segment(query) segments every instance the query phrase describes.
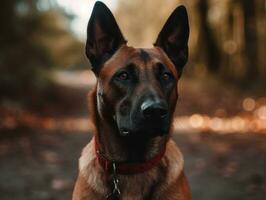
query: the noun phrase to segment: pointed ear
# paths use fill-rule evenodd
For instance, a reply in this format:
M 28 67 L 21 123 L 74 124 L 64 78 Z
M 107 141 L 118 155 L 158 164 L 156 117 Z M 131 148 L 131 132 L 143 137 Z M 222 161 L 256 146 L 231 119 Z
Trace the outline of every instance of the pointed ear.
M 158 37 L 154 45 L 159 47 L 163 49 L 170 59 L 174 64 L 178 70 L 182 70 L 183 66 L 186 64 L 188 57 L 188 48 L 189 28 L 188 17 L 186 9 L 184 6 L 180 6 L 175 9 L 166 22 L 158 36 Z
M 114 17 L 111 12 L 104 3 L 98 1 L 95 3 L 88 25 L 87 31 L 86 54 L 91 63 L 93 71 L 97 74 L 99 73 L 101 65 L 115 53 L 115 52 L 121 45 L 126 43 L 126 42 L 118 26 Z

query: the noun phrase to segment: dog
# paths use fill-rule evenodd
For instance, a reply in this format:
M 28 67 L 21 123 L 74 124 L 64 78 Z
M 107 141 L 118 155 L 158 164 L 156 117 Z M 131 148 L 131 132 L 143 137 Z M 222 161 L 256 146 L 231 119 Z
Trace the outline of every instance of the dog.
M 97 78 L 97 82 L 94 89 L 89 93 L 89 111 L 94 127 L 94 136 L 89 144 L 85 147 L 79 160 L 79 174 L 75 184 L 73 195 L 73 200 L 102 200 L 106 199 L 137 200 L 190 200 L 191 196 L 189 186 L 184 171 L 184 165 L 183 156 L 174 142 L 171 138 L 171 132 L 172 122 L 178 96 L 178 89 L 177 85 L 188 58 L 188 49 L 189 27 L 187 12 L 184 6 L 177 7 L 170 16 L 160 32 L 153 48 L 146 49 L 127 46 L 127 42 L 124 38 L 112 13 L 102 2 L 96 2 L 88 24 L 87 33 L 86 54 L 92 66 L 92 70 Z

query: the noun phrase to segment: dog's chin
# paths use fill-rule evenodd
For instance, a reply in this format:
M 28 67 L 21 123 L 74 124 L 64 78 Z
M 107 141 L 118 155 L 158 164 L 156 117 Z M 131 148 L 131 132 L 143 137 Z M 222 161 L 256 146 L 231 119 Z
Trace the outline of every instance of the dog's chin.
M 153 123 L 142 121 L 141 121 L 137 123 L 129 123 L 128 121 L 124 120 L 119 120 L 121 121 L 116 120 L 117 127 L 119 135 L 122 137 L 129 137 L 127 138 L 134 137 L 141 137 L 145 138 L 145 137 L 149 138 L 154 137 L 167 135 L 169 132 L 170 128 L 170 124 L 168 120 L 162 121 L 157 122 Z

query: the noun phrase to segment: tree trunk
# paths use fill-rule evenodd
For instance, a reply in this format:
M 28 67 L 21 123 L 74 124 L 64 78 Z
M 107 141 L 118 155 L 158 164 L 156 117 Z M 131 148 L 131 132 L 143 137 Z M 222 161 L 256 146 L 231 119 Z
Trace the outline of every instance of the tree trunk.
M 198 8 L 200 24 L 200 29 L 198 47 L 198 52 L 200 52 L 204 54 L 201 56 L 204 56 L 208 71 L 212 73 L 215 73 L 219 71 L 220 63 L 220 52 L 213 33 L 209 25 L 208 20 L 208 9 L 209 11 L 208 4 L 208 0 L 199 0 L 197 8 Z
M 244 32 L 245 48 L 244 53 L 246 61 L 246 80 L 254 80 L 258 77 L 258 73 L 257 50 L 258 45 L 257 41 L 258 41 L 257 35 L 256 18 L 256 7 L 255 2 L 257 1 L 249 0 L 244 0 L 240 1 L 242 5 L 244 17 Z

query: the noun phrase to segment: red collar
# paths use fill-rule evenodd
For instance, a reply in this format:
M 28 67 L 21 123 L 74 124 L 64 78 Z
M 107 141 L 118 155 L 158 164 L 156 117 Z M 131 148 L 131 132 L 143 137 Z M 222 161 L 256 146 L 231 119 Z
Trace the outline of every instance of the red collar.
M 113 164 L 115 164 L 116 168 L 116 173 L 119 174 L 133 174 L 142 173 L 147 171 L 151 169 L 160 163 L 161 160 L 165 153 L 165 148 L 154 157 L 151 159 L 147 161 L 143 162 L 118 162 L 110 160 L 103 155 L 99 150 L 99 146 L 96 140 L 98 139 L 94 138 L 95 142 L 95 146 L 96 154 L 99 164 L 101 165 L 105 172 L 110 173 L 112 169 Z

